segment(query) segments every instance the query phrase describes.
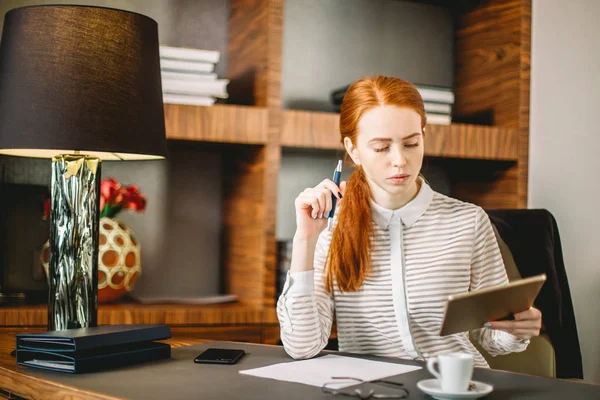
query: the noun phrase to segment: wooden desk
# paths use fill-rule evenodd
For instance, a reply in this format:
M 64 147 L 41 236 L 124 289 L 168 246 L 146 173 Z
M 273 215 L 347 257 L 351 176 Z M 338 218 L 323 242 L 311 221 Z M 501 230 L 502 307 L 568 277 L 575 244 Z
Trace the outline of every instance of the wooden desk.
M 47 330 L 43 328 L 0 328 L 0 398 L 11 398 L 8 394 L 16 395 L 23 398 L 57 400 L 63 399 L 67 400 L 86 399 L 117 399 L 114 397 L 63 385 L 59 383 L 40 379 L 27 374 L 28 368 L 17 365 L 15 357 L 11 356 L 10 352 L 15 349 L 16 343 L 15 337 L 17 333 L 40 332 Z M 198 329 L 190 328 L 171 328 L 173 338 L 165 341 L 174 348 L 207 342 L 212 340 L 206 331 L 203 335 L 203 339 L 199 339 Z
M 77 375 L 54 373 L 16 365 L 15 359 L 8 354 L 14 347 L 15 335 L 23 329 L 0 329 L 0 385 L 6 398 L 19 398 L 52 400 L 69 399 L 117 399 L 125 398 L 146 399 L 150 398 L 221 399 L 255 398 L 265 400 L 285 398 L 290 400 L 321 399 L 332 399 L 331 395 L 322 393 L 317 387 L 253 377 L 239 374 L 240 370 L 293 361 L 279 346 L 272 346 L 225 342 L 212 342 L 196 337 L 194 333 L 173 329 L 173 339 L 166 341 L 173 346 L 172 359 L 156 364 L 148 363 L 137 366 L 104 372 L 100 375 L 88 374 Z M 506 399 L 537 400 L 572 399 L 600 399 L 600 386 L 584 383 L 476 368 L 473 379 L 493 384 L 495 391 L 488 396 L 489 400 Z M 229 348 L 233 345 L 249 353 L 240 363 L 219 369 L 213 365 L 192 363 L 193 357 L 209 347 Z M 432 378 L 425 368 L 397 377 L 410 391 L 410 399 L 424 400 L 431 399 L 417 388 L 417 381 Z M 367 358 L 402 364 L 425 365 L 419 362 L 378 357 L 361 356 Z M 20 397 L 7 397 L 9 392 Z M 338 353 L 347 356 L 362 357 L 357 355 Z M 30 329 L 31 333 L 42 329 Z M 105 390 L 112 395 L 103 394 Z

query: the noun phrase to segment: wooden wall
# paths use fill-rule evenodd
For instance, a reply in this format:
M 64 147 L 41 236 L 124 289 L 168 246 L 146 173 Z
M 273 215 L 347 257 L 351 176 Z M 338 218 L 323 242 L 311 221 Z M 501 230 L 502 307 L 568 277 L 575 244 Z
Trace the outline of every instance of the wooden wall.
M 518 162 L 501 174 L 474 176 L 464 183 L 457 183 L 455 195 L 466 200 L 475 202 L 487 208 L 522 208 L 527 206 L 528 143 L 529 133 L 529 112 L 531 5 L 531 0 L 490 0 L 482 1 L 467 12 L 457 17 L 456 38 L 456 96 L 455 113 L 464 118 L 491 115 L 492 125 L 518 129 Z

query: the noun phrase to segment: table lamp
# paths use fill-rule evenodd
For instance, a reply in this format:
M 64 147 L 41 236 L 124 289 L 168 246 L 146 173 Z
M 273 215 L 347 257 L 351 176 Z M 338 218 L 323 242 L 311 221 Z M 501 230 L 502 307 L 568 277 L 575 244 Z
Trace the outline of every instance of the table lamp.
M 160 73 L 158 31 L 157 22 L 143 15 L 109 8 L 65 5 L 18 7 L 6 13 L 0 48 L 0 154 L 51 159 L 50 269 L 49 274 L 48 330 L 56 330 L 97 326 L 99 208 L 101 168 L 101 160 L 133 160 L 165 158 L 167 154 Z

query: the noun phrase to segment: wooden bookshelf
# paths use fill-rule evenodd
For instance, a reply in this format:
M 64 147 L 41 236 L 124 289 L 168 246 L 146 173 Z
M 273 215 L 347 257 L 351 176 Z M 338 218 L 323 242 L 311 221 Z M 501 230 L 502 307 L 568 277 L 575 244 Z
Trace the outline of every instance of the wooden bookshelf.
M 283 109 L 281 96 L 283 16 L 284 0 L 226 0 L 229 7 L 227 58 L 230 104 L 207 107 L 165 105 L 167 138 L 179 146 L 198 146 L 191 142 L 218 143 L 217 150 L 227 154 L 223 172 L 223 291 L 238 295 L 241 304 L 218 306 L 148 306 L 132 303 L 100 307 L 100 323 L 162 322 L 182 326 L 214 326 L 214 337 L 229 337 L 223 329 L 247 331 L 249 340 L 256 340 L 259 326 L 262 341 L 266 335 L 270 343 L 277 340 L 276 318 L 274 313 L 277 269 L 275 226 L 277 206 L 277 187 L 283 148 L 340 149 L 337 114 Z M 410 0 L 417 3 L 440 5 L 451 9 L 455 28 L 455 114 L 463 116 L 491 114 L 492 126 L 453 124 L 449 126 L 429 125 L 426 140 L 426 155 L 443 159 L 445 169 L 452 178 L 453 196 L 489 208 L 526 208 L 529 128 L 529 76 L 531 21 L 531 0 L 490 0 L 470 1 Z M 0 326 L 41 326 L 46 324 L 45 306 L 28 307 L 0 308 Z

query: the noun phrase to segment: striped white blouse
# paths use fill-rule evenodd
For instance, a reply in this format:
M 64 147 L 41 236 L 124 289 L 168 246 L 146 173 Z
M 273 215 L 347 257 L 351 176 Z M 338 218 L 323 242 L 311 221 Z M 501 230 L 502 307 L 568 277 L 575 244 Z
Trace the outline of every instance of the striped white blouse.
M 424 181 L 416 198 L 399 210 L 388 210 L 372 202 L 374 234 L 372 238 L 372 269 L 359 291 L 342 293 L 335 287 L 332 296 L 325 291 L 324 268 L 332 233 L 326 230 L 320 235 L 314 257 L 314 271 L 289 273 L 277 306 L 277 312 L 281 328 L 281 338 L 287 353 L 295 359 L 314 357 L 325 347 L 330 336 L 333 318 L 335 312 L 340 351 L 425 360 L 442 352 L 461 351 L 473 354 L 476 367 L 489 367 L 484 358 L 472 344 L 468 332 L 442 337 L 438 335 L 443 316 L 445 301 L 449 295 L 506 283 L 508 279 L 496 239 L 488 216 L 480 207 L 454 199 L 433 191 Z M 509 333 L 483 328 L 470 332 L 472 340 L 478 340 L 490 354 L 495 355 L 526 350 L 529 340 L 517 340 Z

